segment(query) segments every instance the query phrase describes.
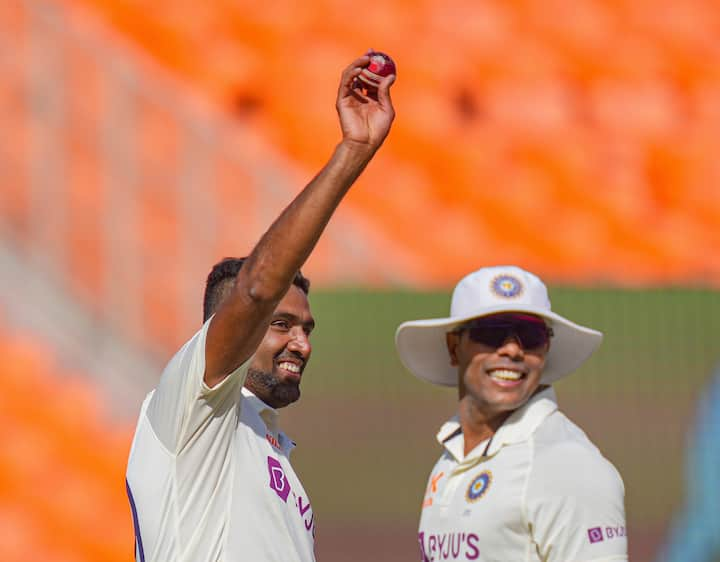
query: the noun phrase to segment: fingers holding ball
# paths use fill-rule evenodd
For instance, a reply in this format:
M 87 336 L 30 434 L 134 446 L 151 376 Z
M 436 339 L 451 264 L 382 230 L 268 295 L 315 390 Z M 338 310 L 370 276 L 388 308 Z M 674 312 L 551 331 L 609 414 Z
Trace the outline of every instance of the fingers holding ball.
M 395 63 L 391 57 L 383 52 L 375 51 L 369 51 L 366 56 L 369 57 L 369 62 L 354 79 L 353 88 L 364 90 L 367 95 L 376 98 L 378 89 L 381 83 L 387 76 L 396 75 L 396 67 Z

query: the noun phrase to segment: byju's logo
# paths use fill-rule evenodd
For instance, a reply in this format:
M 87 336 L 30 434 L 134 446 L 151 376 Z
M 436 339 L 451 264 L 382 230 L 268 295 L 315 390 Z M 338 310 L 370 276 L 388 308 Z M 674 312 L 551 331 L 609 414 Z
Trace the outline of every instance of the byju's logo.
M 268 467 L 270 479 L 269 485 L 272 490 L 274 490 L 281 499 L 286 503 L 291 489 L 288 481 L 280 463 L 277 459 L 268 456 Z
M 601 527 L 597 527 L 588 529 L 588 535 L 590 543 L 595 543 L 600 542 L 604 540 L 603 532 Z
M 421 531 L 418 535 L 418 538 L 421 556 L 421 562 L 430 562 L 430 561 L 425 551 L 424 540 L 425 533 Z

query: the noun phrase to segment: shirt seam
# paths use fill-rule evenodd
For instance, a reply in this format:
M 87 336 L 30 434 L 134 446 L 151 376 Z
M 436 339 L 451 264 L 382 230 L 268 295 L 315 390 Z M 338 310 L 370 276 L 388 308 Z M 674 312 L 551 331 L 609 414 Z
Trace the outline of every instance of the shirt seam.
M 204 379 L 205 371 L 205 360 L 203 360 L 203 373 L 200 379 L 200 387 L 196 398 L 206 399 L 215 395 L 226 386 L 230 385 L 237 381 L 238 378 L 242 376 L 242 371 L 246 371 L 250 357 L 247 360 L 226 376 L 219 382 L 212 387 L 208 386 Z

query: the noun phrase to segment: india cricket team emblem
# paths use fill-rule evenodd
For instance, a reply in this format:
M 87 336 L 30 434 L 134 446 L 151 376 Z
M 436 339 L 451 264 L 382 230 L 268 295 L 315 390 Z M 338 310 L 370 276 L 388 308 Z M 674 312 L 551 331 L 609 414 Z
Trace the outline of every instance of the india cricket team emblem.
M 506 275 L 499 275 L 493 278 L 491 282 L 491 290 L 495 295 L 506 298 L 514 298 L 520 296 L 523 291 L 523 286 L 520 281 L 520 280 L 513 276 L 504 274 Z
M 492 473 L 489 471 L 483 471 L 473 479 L 467 489 L 466 496 L 467 501 L 471 502 L 475 502 L 484 496 L 489 488 L 492 481 Z

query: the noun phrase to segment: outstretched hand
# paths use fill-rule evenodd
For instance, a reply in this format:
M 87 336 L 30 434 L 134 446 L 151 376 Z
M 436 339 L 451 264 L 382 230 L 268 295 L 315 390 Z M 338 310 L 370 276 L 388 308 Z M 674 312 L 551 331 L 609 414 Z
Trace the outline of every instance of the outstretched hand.
M 390 88 L 395 80 L 395 75 L 390 75 L 382 79 L 377 90 L 377 97 L 365 95 L 357 85 L 357 77 L 369 63 L 371 59 L 367 54 L 354 61 L 343 71 L 337 97 L 336 106 L 338 113 L 344 141 L 348 141 L 362 145 L 366 145 L 373 150 L 377 150 L 382 144 L 388 134 L 395 116 L 395 113 L 390 95 Z

